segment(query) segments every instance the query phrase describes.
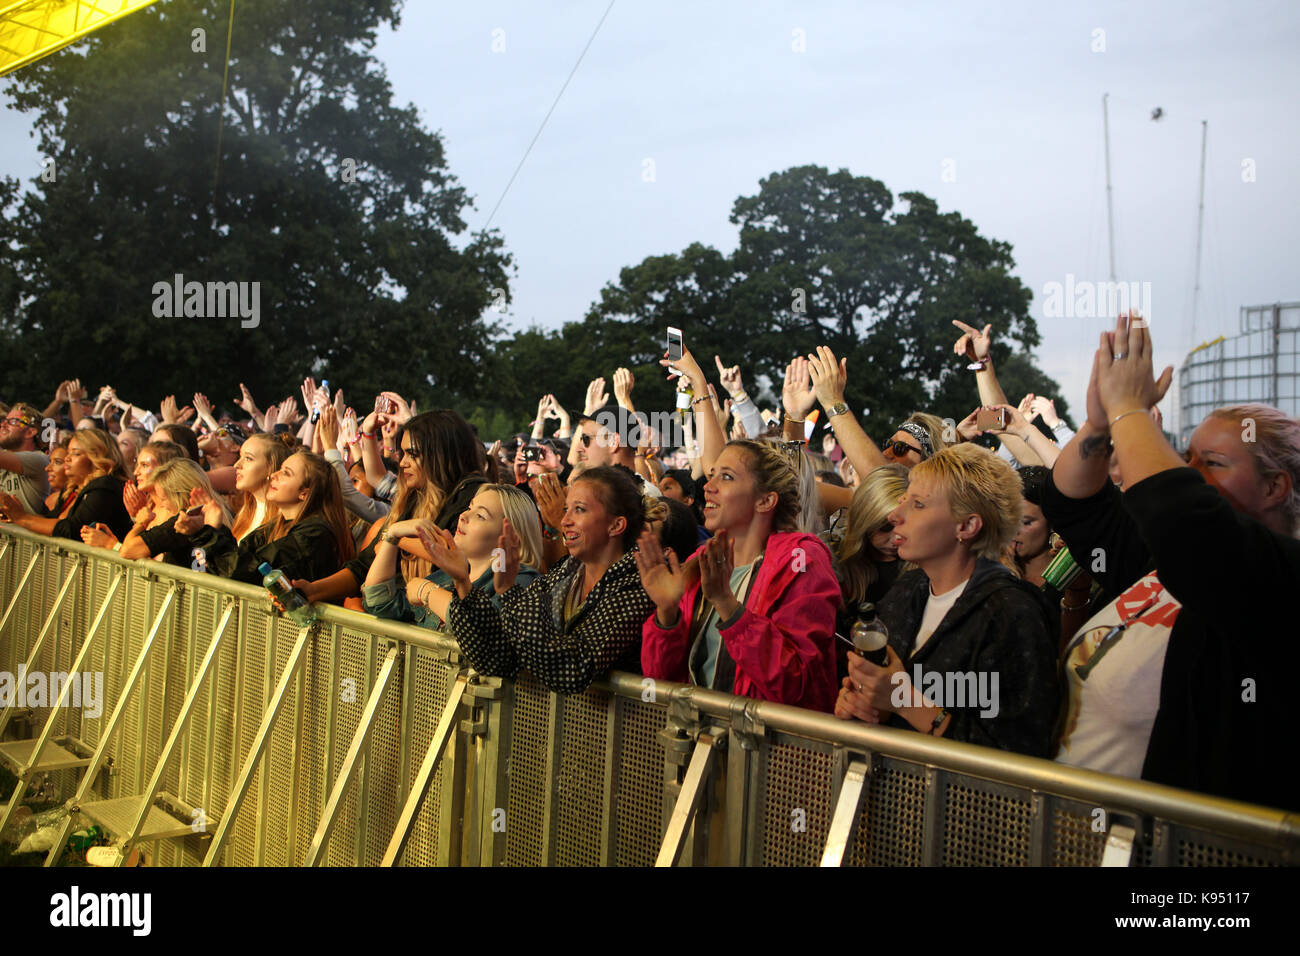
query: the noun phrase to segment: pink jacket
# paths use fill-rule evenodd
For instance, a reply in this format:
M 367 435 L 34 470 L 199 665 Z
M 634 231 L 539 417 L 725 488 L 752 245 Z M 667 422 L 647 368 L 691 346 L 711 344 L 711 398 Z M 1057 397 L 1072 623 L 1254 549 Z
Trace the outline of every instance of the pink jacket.
M 826 546 L 813 535 L 789 532 L 771 534 L 741 615 L 731 626 L 720 630 L 727 651 L 737 666 L 733 694 L 829 712 L 833 710 L 838 688 L 834 650 L 834 632 L 841 594 Z M 678 623 L 672 628 L 659 627 L 654 613 L 643 623 L 641 660 L 645 676 L 689 683 L 690 625 L 700 585 L 697 580 L 683 595 Z

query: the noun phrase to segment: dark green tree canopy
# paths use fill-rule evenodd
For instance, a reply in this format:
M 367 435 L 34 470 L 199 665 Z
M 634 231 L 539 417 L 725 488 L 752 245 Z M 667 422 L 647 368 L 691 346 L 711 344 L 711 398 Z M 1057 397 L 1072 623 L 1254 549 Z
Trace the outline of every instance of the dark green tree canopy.
M 497 329 L 482 318 L 496 295 L 507 296 L 511 260 L 496 232 L 459 239 L 468 198 L 446 166 L 441 137 L 422 128 L 414 107 L 396 107 L 384 70 L 371 56 L 379 27 L 399 22 L 398 0 L 266 0 L 237 8 L 218 165 L 217 146 L 229 6 L 224 0 L 170 0 L 124 19 L 79 45 L 13 74 L 6 91 L 17 109 L 34 113 L 42 152 L 53 161 L 53 182 L 37 177 L 34 190 L 18 201 L 12 181 L 0 193 L 7 214 L 0 258 L 0 364 L 7 391 L 47 390 L 52 382 L 77 375 L 91 388 L 110 380 L 125 395 L 154 405 L 161 394 L 207 389 L 216 401 L 230 398 L 241 380 L 266 400 L 295 392 L 306 373 L 343 382 L 357 398 L 390 387 L 428 403 L 455 401 L 477 389 Z M 260 282 L 260 325 L 243 329 L 238 318 L 157 318 L 152 287 L 177 274 L 189 281 Z
M 582 323 L 570 323 L 549 339 L 565 345 L 544 367 L 560 398 L 579 399 L 588 379 L 624 364 L 638 373 L 638 390 L 656 389 L 645 400 L 670 408 L 671 396 L 659 365 L 667 325 L 682 327 L 688 345 L 709 374 L 716 353 L 728 364 L 738 364 L 751 387 L 764 375 L 771 386 L 767 401 L 778 403 L 784 368 L 791 358 L 824 343 L 849 360 L 848 400 L 874 437 L 891 433 L 899 420 L 918 408 L 959 420 L 979 403 L 973 379 L 951 347 L 960 334 L 951 320 L 995 327 L 994 355 L 1007 396 L 1015 403 L 1029 390 L 1055 398 L 1060 389 L 1036 369 L 1028 353 L 1040 340 L 1029 311 L 1030 291 L 1014 276 L 1010 245 L 980 236 L 974 224 L 955 213 L 941 213 L 932 199 L 914 191 L 894 197 L 880 181 L 808 165 L 774 174 L 760 181 L 758 194 L 737 199 L 730 218 L 740 229 L 738 248 L 730 256 L 697 243 L 674 255 L 653 256 L 620 271 L 618 281 L 606 286 Z M 540 348 L 541 332 L 521 333 L 502 352 L 513 363 Z M 536 396 L 520 395 L 522 411 Z

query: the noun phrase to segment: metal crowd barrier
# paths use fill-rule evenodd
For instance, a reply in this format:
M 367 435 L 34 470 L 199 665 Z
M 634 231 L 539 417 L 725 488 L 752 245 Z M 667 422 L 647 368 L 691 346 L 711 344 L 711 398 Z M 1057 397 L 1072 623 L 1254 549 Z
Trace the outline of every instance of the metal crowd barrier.
M 0 761 L 19 777 L 13 795 L 0 806 L 0 831 L 23 800 L 65 801 L 102 826 L 122 852 L 136 844 L 152 849 L 154 865 L 1173 865 L 1290 865 L 1300 853 L 1300 816 L 912 733 L 836 720 L 828 715 L 625 674 L 614 674 L 579 696 L 554 695 L 528 676 L 511 681 L 474 675 L 448 637 L 331 607 L 311 630 L 272 613 L 262 589 L 0 525 L 0 666 L 10 674 L 103 673 L 102 701 L 71 708 L 73 680 L 43 701 L 6 699 L 0 709 Z M 58 863 L 61 838 L 45 863 Z

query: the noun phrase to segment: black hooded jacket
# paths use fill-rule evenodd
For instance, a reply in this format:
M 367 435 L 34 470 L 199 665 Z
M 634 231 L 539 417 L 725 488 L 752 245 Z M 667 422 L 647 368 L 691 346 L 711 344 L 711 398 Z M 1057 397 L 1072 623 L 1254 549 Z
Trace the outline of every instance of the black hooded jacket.
M 930 580 L 919 568 L 902 575 L 880 604 L 877 612 L 890 631 L 890 644 L 903 662 L 909 680 L 916 684 L 915 666 L 920 665 L 922 680 L 917 689 L 926 691 L 929 674 L 967 675 L 964 685 L 946 679 L 944 687 L 964 687 L 964 702 L 954 697 L 940 702 L 953 713 L 945 737 L 1038 757 L 1051 757 L 1060 698 L 1057 670 L 1057 639 L 1051 628 L 1049 611 L 1041 594 L 998 563 L 980 557 L 967 586 L 926 643 L 912 655 L 930 592 Z M 982 707 L 973 691 L 979 681 L 991 692 L 996 687 L 991 706 Z M 912 727 L 896 713 L 888 721 L 892 726 Z M 928 693 L 931 703 L 941 703 Z

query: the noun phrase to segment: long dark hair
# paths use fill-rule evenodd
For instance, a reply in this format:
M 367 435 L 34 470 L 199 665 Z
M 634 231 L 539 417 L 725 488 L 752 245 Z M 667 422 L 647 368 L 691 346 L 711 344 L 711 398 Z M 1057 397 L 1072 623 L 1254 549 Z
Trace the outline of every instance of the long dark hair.
M 299 450 L 293 454 L 304 460 L 304 483 L 310 492 L 298 519 L 292 522 L 285 519 L 283 513 L 278 514 L 273 522 L 267 540 L 274 541 L 286 536 L 294 524 L 314 514 L 320 513 L 329 524 L 336 540 L 338 559 L 341 564 L 355 556 L 355 546 L 350 530 L 350 519 L 345 509 L 338 478 L 329 462 L 322 457 L 306 450 Z
M 447 409 L 438 409 L 417 414 L 406 422 L 404 431 L 410 438 L 411 450 L 425 478 L 423 486 L 408 488 L 401 483 L 390 516 L 390 522 L 413 517 L 434 519 L 462 480 L 470 476 L 486 476 L 487 457 L 471 426 L 457 412 Z

